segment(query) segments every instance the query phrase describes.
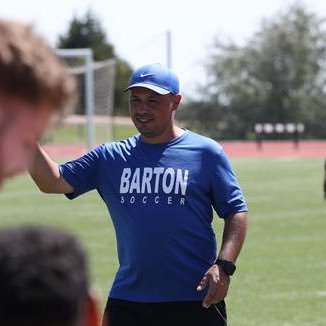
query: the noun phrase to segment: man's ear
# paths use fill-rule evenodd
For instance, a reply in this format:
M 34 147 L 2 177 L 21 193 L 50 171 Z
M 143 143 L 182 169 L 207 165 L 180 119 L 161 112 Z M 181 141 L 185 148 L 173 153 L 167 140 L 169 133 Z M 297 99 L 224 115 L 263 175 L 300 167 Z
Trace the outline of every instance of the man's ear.
M 85 315 L 85 321 L 84 325 L 87 326 L 100 326 L 101 324 L 101 320 L 99 308 L 99 301 L 97 296 L 95 292 L 94 291 L 90 291 L 87 297 L 85 308 L 84 317 Z M 107 323 L 103 321 L 102 326 L 106 326 L 108 324 Z
M 173 111 L 176 111 L 181 101 L 182 97 L 179 93 L 178 95 L 174 95 L 173 98 Z

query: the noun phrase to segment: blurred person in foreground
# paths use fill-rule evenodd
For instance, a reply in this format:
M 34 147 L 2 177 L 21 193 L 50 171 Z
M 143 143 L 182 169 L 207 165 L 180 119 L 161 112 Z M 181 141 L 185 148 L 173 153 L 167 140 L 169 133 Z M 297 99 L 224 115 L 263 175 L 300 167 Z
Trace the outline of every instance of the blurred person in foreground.
M 32 27 L 23 23 L 0 19 L 0 188 L 5 179 L 27 169 L 35 151 L 36 145 L 44 131 L 51 117 L 60 117 L 64 111 L 73 107 L 76 99 L 76 87 L 75 80 L 71 77 L 63 64 L 43 39 L 33 31 Z
M 5 227 L 0 230 L 0 326 L 99 326 L 99 316 L 97 303 L 90 291 L 88 264 L 86 252 L 80 241 L 73 235 L 63 231 L 45 226 L 31 225 Z
M 29 172 L 41 191 L 49 193 L 63 193 L 71 200 L 95 188 L 106 204 L 116 231 L 119 267 L 110 291 L 105 311 L 110 326 L 181 326 L 209 326 L 226 325 L 227 319 L 224 300 L 228 293 L 231 277 L 236 268 L 235 263 L 244 242 L 247 226 L 247 206 L 240 187 L 221 144 L 176 125 L 174 117 L 181 100 L 178 76 L 172 71 L 161 64 L 151 64 L 136 69 L 126 90 L 129 94 L 131 119 L 140 133 L 125 140 L 103 144 L 76 160 L 58 166 L 40 146 Z M 212 223 L 214 210 L 224 220 L 223 235 L 218 251 Z

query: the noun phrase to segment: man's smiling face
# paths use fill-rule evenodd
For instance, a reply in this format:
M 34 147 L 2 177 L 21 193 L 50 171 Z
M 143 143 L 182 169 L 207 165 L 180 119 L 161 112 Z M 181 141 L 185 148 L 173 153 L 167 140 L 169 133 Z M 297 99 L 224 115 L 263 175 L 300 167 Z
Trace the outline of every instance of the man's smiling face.
M 142 136 L 144 141 L 150 143 L 159 143 L 166 142 L 174 138 L 173 132 L 174 122 L 174 113 L 178 106 L 181 99 L 181 95 L 166 94 L 168 95 L 161 95 L 149 89 L 141 87 L 135 87 L 130 90 L 130 113 L 132 121 Z

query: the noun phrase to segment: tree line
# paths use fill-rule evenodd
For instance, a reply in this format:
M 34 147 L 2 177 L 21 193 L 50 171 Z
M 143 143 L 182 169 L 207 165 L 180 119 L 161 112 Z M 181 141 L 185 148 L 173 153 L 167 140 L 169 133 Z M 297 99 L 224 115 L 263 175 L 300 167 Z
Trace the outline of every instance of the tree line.
M 199 96 L 185 100 L 177 114 L 177 118 L 184 126 L 201 132 L 215 139 L 251 139 L 255 137 L 254 126 L 258 123 L 300 123 L 305 125 L 304 138 L 326 138 L 326 63 L 326 40 L 325 19 L 312 12 L 298 2 L 271 17 L 262 21 L 257 31 L 244 45 L 240 46 L 231 41 L 225 41 L 218 37 L 214 40 L 205 65 L 207 81 L 197 86 Z M 95 61 L 110 58 L 117 58 L 117 68 L 115 94 L 115 115 L 128 115 L 128 102 L 123 92 L 133 68 L 124 60 L 116 56 L 113 45 L 109 43 L 98 18 L 89 11 L 84 18 L 72 18 L 67 34 L 59 37 L 57 47 L 62 48 L 74 48 L 89 47 L 93 49 Z M 291 137 L 283 134 L 272 137 Z

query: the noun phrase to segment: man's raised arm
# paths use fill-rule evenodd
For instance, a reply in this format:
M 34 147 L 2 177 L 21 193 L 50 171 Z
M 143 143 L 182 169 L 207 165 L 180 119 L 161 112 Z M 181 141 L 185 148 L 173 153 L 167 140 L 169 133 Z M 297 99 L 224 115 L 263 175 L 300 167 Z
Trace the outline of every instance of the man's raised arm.
M 34 159 L 29 169 L 29 173 L 32 178 L 38 187 L 42 192 L 49 193 L 59 193 L 64 194 L 73 192 L 73 188 L 67 183 L 60 173 L 58 164 L 52 160 L 44 150 L 38 144 L 36 151 Z

